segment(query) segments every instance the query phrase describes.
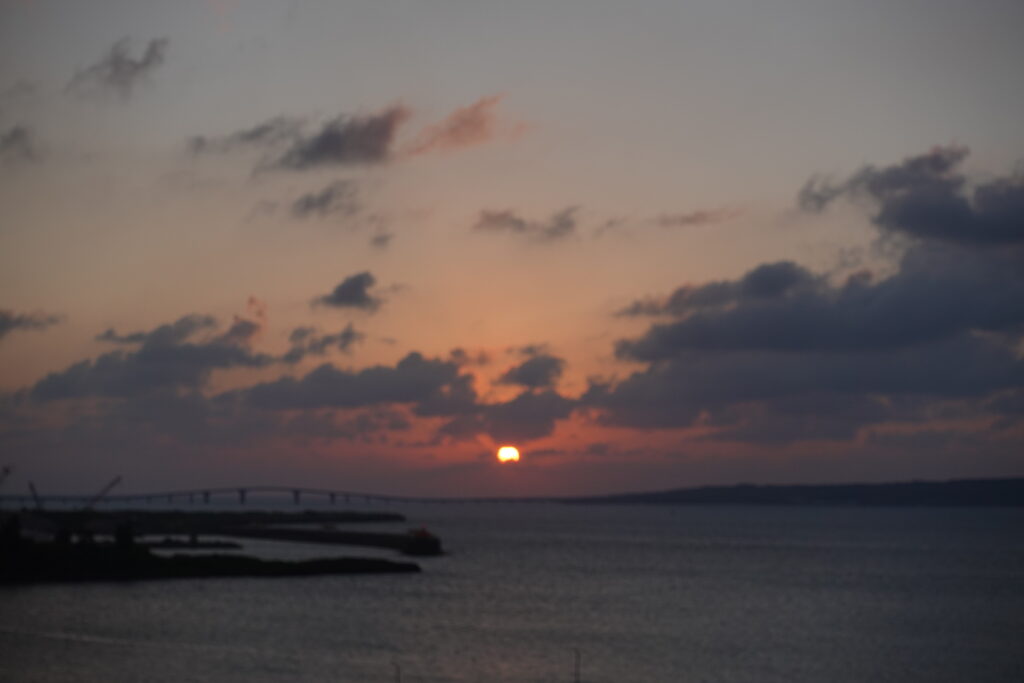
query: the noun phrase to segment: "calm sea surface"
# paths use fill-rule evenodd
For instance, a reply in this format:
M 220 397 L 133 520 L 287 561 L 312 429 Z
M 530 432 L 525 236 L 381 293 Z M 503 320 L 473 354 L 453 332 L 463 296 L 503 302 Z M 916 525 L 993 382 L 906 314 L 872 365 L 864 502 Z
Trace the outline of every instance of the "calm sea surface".
M 0 681 L 174 681 L 289 681 L 572 682 L 574 650 L 580 650 L 582 682 L 956 682 L 1024 681 L 1024 510 L 561 506 L 544 504 L 455 505 L 391 507 L 442 536 L 450 555 L 419 560 L 425 571 L 420 575 L 193 580 L 123 584 L 66 585 L 0 589 Z M 331 555 L 334 547 L 252 543 L 247 551 L 267 556 L 300 557 Z M 391 554 L 342 548 L 344 554 Z

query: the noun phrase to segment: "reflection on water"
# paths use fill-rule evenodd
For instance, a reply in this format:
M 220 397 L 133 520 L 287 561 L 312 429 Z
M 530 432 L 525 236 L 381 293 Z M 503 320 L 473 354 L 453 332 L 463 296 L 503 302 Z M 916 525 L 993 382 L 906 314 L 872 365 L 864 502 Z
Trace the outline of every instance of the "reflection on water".
M 574 647 L 582 652 L 582 681 L 858 682 L 863 681 L 1024 681 L 1019 641 L 1024 625 L 1024 510 L 651 507 L 586 507 L 513 504 L 413 506 L 397 509 L 442 536 L 449 556 L 416 559 L 426 570 L 418 575 L 192 580 L 146 583 L 44 586 L 0 590 L 0 680 L 53 682 L 115 680 L 180 681 L 394 681 L 399 666 L 403 682 L 572 681 Z M 335 553 L 334 547 L 245 541 L 246 552 L 287 560 Z M 344 553 L 394 557 L 390 551 L 352 548 Z

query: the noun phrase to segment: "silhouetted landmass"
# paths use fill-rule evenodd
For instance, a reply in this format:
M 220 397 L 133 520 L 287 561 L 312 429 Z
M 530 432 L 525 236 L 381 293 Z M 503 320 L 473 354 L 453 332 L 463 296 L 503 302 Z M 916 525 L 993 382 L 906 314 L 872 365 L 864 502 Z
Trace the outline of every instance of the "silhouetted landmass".
M 288 577 L 327 574 L 386 573 L 419 572 L 417 564 L 372 558 L 341 557 L 293 561 L 268 560 L 236 555 L 175 555 L 168 558 L 153 554 L 143 547 L 122 547 L 111 544 L 84 544 L 36 543 L 22 540 L 15 546 L 8 546 L 0 558 L 0 584 L 7 583 L 110 581 L 219 577 Z
M 583 504 L 720 504 L 743 505 L 822 505 L 889 506 L 1017 507 L 1024 506 L 1024 478 L 978 479 L 936 482 L 920 481 L 872 484 L 778 485 L 763 485 L 743 484 L 731 486 L 714 486 L 563 499 L 564 502 Z
M 113 536 L 120 529 L 134 538 L 140 536 L 166 536 L 160 543 L 139 543 L 153 547 L 210 549 L 239 547 L 219 540 L 200 540 L 200 536 L 247 538 L 323 544 L 389 548 L 408 555 L 425 556 L 442 554 L 441 540 L 422 528 L 406 532 L 378 532 L 335 528 L 336 524 L 405 521 L 404 516 L 394 513 L 332 512 L 311 511 L 293 512 L 246 511 L 242 512 L 221 511 L 78 510 L 74 511 L 40 511 L 24 513 L 25 518 L 56 533 L 60 530 L 69 535 L 91 536 L 102 535 Z M 170 536 L 187 536 L 189 540 L 181 540 Z

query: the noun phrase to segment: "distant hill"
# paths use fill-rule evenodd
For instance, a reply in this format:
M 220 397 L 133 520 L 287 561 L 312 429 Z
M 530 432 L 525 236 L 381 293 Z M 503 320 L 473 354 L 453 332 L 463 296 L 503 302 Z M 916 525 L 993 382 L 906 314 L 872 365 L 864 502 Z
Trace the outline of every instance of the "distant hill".
M 714 486 L 566 499 L 566 502 L 585 504 L 720 504 L 743 505 L 839 505 L 862 506 L 1024 506 L 1024 478 L 972 479 L 945 481 L 919 481 L 873 484 L 769 485 L 744 484 L 729 486 Z

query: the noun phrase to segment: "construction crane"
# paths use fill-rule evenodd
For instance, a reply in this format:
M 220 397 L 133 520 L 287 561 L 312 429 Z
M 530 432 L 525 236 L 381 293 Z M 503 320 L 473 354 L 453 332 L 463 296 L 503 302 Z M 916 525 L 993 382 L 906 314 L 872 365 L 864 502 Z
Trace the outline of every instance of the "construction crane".
M 89 511 L 98 503 L 116 486 L 121 482 L 121 476 L 116 476 L 94 496 L 86 504 L 81 511 Z
M 42 510 L 43 506 L 42 501 L 32 481 L 28 481 L 28 486 L 36 508 L 38 510 Z

